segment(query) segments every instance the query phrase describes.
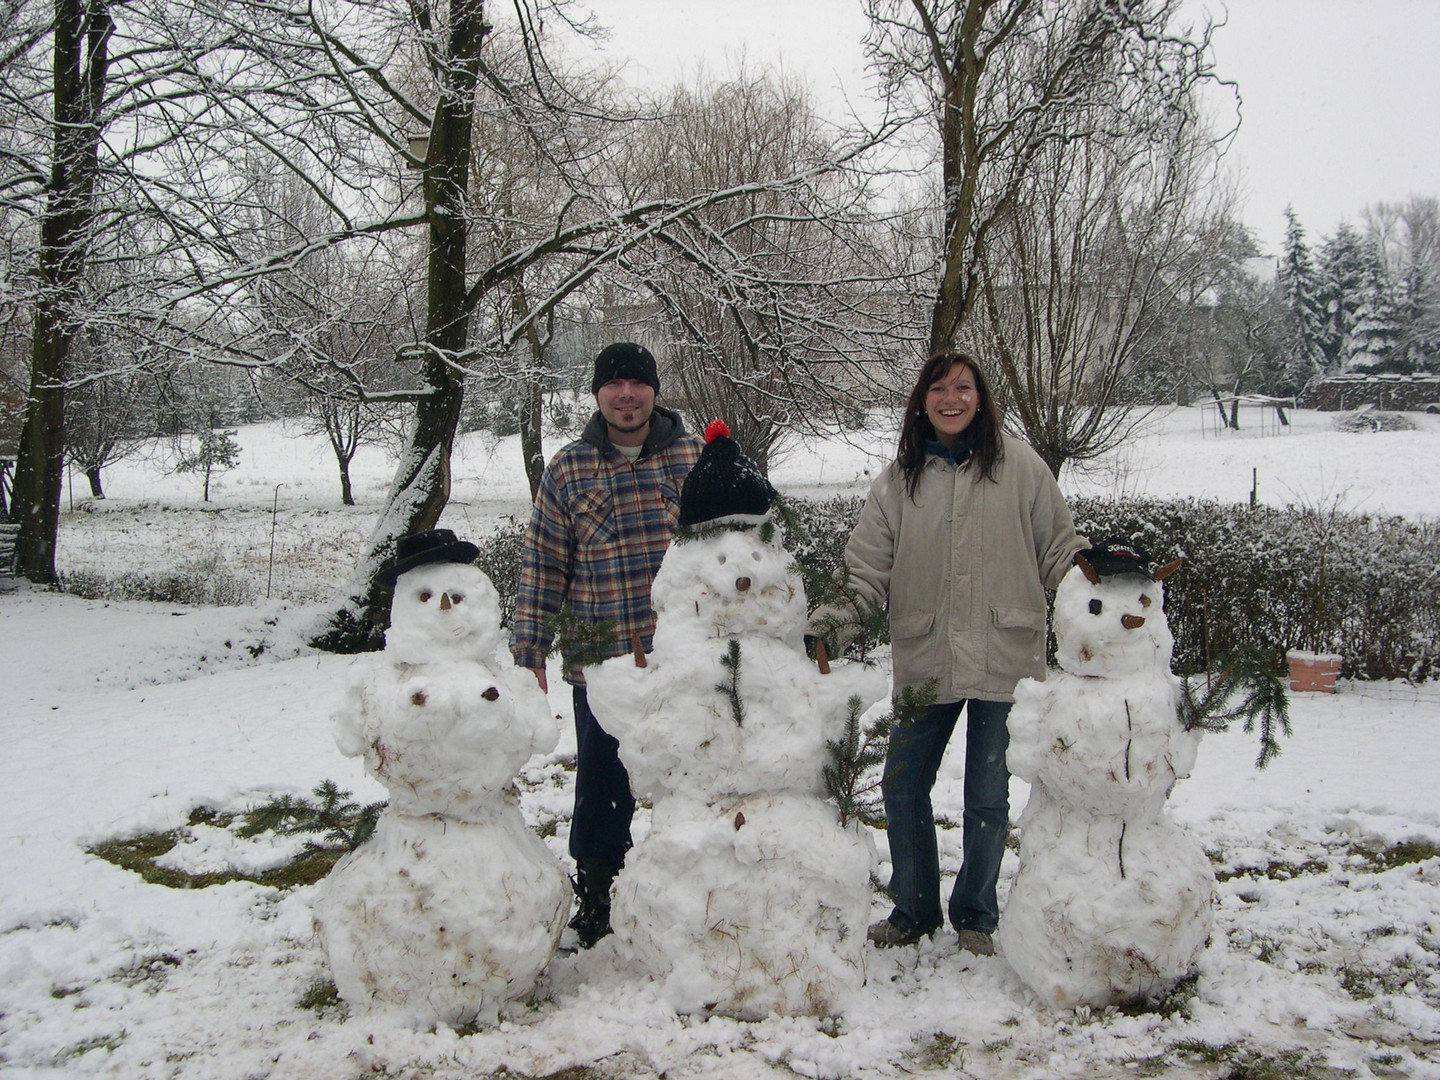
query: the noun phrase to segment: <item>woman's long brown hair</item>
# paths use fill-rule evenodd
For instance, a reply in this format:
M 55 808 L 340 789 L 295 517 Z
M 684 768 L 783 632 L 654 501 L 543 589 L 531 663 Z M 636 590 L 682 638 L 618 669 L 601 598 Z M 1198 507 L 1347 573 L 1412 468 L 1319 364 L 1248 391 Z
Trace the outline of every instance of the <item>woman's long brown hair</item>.
M 958 364 L 967 367 L 973 375 L 979 399 L 975 415 L 963 436 L 972 445 L 971 456 L 976 466 L 975 479 L 995 480 L 995 469 L 1003 454 L 999 416 L 985 375 L 973 357 L 959 351 L 943 350 L 933 354 L 923 366 L 907 402 L 900 433 L 897 463 L 904 477 L 907 493 L 913 500 L 925 463 L 927 442 L 938 438 L 925 410 L 925 399 L 930 386 L 948 374 L 951 368 Z

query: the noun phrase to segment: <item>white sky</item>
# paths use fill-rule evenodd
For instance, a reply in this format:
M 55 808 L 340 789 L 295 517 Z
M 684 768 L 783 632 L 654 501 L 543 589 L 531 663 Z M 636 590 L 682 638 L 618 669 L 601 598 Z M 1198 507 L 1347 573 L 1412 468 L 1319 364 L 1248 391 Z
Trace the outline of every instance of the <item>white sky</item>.
M 1245 219 L 1265 246 L 1274 249 L 1283 234 L 1285 206 L 1293 205 L 1313 244 L 1345 218 L 1355 221 L 1365 204 L 1440 193 L 1440 80 L 1440 3 L 1435 0 L 1230 0 L 1228 25 L 1216 33 L 1217 66 L 1222 76 L 1239 82 L 1244 118 L 1230 155 L 1245 200 Z M 701 65 L 723 72 L 729 57 L 744 54 L 758 62 L 776 61 L 808 79 L 825 101 L 862 97 L 867 89 L 859 40 L 865 28 L 858 0 L 590 0 L 593 11 L 614 32 L 606 51 L 631 58 L 634 81 L 669 82 Z M 1195 12 L 1223 10 L 1220 0 L 1190 0 Z

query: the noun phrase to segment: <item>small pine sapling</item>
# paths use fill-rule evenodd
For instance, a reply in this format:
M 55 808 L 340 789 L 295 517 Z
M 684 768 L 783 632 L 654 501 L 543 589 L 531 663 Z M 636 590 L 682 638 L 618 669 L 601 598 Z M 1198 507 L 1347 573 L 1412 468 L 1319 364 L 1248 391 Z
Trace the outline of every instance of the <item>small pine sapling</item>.
M 1258 650 L 1249 646 L 1243 646 L 1222 660 L 1216 673 L 1205 673 L 1200 691 L 1190 680 L 1184 680 L 1177 710 L 1178 718 L 1187 731 L 1198 727 L 1208 731 L 1225 731 L 1235 720 L 1244 719 L 1243 731 L 1248 734 L 1259 726 L 1260 748 L 1256 762 L 1257 770 L 1266 768 L 1280 753 L 1279 734 L 1291 736 L 1285 681 L 1276 672 L 1273 662 Z M 1238 694 L 1238 704 L 1231 704 Z
M 388 803 L 381 801 L 364 805 L 348 801 L 352 792 L 340 789 L 332 780 L 323 780 L 313 791 L 319 802 L 287 794 L 273 797 L 264 804 L 248 812 L 246 824 L 236 831 L 240 837 L 253 837 L 270 830 L 280 835 L 324 834 L 320 841 L 306 841 L 306 848 L 313 851 L 356 850 L 373 834 L 376 822 Z
M 738 639 L 731 637 L 729 641 L 727 651 L 719 660 L 728 675 L 728 681 L 722 681 L 715 686 L 716 691 L 726 697 L 730 706 L 732 716 L 738 728 L 744 725 L 744 707 L 739 688 L 741 657 L 741 649 Z
M 844 568 L 839 580 L 829 579 L 823 592 L 839 598 L 817 607 L 812 617 L 808 634 L 834 643 L 836 656 L 853 653 L 855 659 L 866 662 L 871 648 L 888 640 L 888 615 L 884 607 L 867 599 L 851 584 L 849 569 Z M 812 595 L 812 582 L 806 581 L 807 595 Z
M 560 652 L 567 668 L 594 666 L 615 654 L 618 637 L 615 620 L 604 620 L 598 623 L 591 623 L 581 620 L 568 605 L 545 620 L 546 627 L 553 635 L 550 653 Z
M 842 826 L 853 820 L 874 828 L 884 828 L 883 798 L 880 794 L 883 778 L 874 772 L 885 762 L 892 733 L 896 725 L 916 720 L 935 701 L 937 682 L 932 679 L 919 688 L 903 687 L 891 710 L 866 725 L 861 725 L 862 700 L 857 696 L 849 698 L 845 727 L 840 740 L 827 740 L 828 762 L 822 767 L 827 793 L 838 808 Z

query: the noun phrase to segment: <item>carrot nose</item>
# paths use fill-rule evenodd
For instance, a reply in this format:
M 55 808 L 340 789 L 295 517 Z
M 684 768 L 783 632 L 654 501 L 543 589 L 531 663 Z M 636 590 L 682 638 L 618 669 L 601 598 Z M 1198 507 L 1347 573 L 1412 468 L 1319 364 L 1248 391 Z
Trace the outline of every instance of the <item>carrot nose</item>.
M 442 593 L 439 605 L 440 610 L 449 610 L 452 606 L 447 592 L 442 592 Z
M 747 577 L 741 577 L 736 579 L 736 587 L 739 592 L 747 592 L 751 586 L 751 579 Z
M 1126 614 L 1121 617 L 1122 626 L 1131 630 L 1141 627 L 1145 621 L 1144 617 L 1131 614 Z

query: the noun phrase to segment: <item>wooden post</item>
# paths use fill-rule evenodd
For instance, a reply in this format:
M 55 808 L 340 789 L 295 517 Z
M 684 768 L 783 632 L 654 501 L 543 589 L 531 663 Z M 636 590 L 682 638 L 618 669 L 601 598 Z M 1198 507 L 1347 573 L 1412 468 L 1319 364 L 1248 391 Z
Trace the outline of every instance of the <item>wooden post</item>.
M 632 651 L 636 668 L 644 668 L 648 666 L 641 638 L 638 632 L 632 631 L 631 636 Z

